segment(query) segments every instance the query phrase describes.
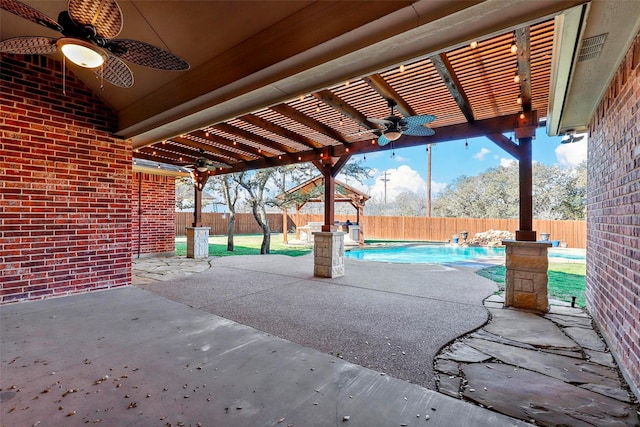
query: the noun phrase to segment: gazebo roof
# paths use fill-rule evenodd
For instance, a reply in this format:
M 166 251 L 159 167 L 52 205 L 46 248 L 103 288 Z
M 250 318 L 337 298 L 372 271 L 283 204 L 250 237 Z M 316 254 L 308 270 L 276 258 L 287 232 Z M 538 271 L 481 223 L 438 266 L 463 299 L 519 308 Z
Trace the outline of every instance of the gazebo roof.
M 319 175 L 290 189 L 287 191 L 276 196 L 277 198 L 282 200 L 288 195 L 295 195 L 296 193 L 300 195 L 311 195 L 311 198 L 305 199 L 304 203 L 309 202 L 324 202 L 324 179 L 322 175 Z M 362 205 L 371 198 L 370 196 L 338 180 L 335 180 L 335 202 L 349 202 L 357 206 Z

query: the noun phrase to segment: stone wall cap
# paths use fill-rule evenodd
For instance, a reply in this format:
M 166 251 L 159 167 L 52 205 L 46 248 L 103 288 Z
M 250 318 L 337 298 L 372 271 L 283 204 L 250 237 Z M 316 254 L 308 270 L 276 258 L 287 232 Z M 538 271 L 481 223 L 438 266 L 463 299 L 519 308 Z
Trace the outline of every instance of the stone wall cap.
M 206 226 L 198 227 L 192 227 L 188 226 L 184 228 L 188 229 L 192 229 L 196 230 L 205 229 L 210 230 L 211 227 L 204 227 Z
M 341 231 L 329 232 L 320 231 L 316 232 L 312 232 L 312 235 L 328 236 L 339 235 L 343 235 L 348 233 L 346 233 Z
M 552 245 L 551 241 L 519 241 L 512 239 L 506 239 L 502 241 L 502 244 L 506 246 L 531 246 L 548 247 L 552 247 Z

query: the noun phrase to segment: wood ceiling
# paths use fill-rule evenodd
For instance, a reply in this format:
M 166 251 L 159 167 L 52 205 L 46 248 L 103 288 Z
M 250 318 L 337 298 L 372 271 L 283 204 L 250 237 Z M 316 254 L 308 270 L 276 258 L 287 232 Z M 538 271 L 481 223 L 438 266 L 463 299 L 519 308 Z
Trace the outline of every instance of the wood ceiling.
M 212 123 L 206 127 L 134 150 L 134 158 L 191 168 L 199 157 L 204 156 L 219 167 L 209 173 L 218 174 L 347 156 L 360 153 L 434 143 L 487 135 L 508 150 L 510 141 L 504 135 L 518 127 L 538 125 L 536 116 L 545 117 L 547 112 L 554 36 L 554 23 L 552 19 L 486 39 L 479 39 L 476 47 L 464 46 L 436 55 L 405 63 L 403 67 L 394 67 L 309 94 L 302 94 L 291 100 L 220 123 Z M 390 115 L 387 99 L 397 101 L 396 114 L 401 116 L 432 114 L 438 118 L 429 125 L 437 133 L 429 137 L 403 136 L 391 144 L 381 147 L 376 143 L 375 126 L 366 117 L 383 118 Z M 518 46 L 516 54 L 511 51 L 512 43 Z M 513 79 L 517 73 L 520 77 L 519 83 Z

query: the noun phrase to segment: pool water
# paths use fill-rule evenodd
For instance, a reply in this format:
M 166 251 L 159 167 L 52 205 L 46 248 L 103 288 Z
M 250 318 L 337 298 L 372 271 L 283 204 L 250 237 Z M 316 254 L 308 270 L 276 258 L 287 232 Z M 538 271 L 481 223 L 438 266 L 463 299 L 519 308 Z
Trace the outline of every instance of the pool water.
M 425 244 L 413 244 L 409 245 L 387 246 L 378 248 L 356 249 L 345 251 L 345 257 L 353 259 L 368 261 L 400 263 L 427 263 L 436 264 L 504 262 L 505 254 L 504 247 L 483 247 Z M 549 258 L 562 258 L 574 260 L 584 260 L 584 255 L 579 253 L 564 253 L 560 251 L 549 249 Z

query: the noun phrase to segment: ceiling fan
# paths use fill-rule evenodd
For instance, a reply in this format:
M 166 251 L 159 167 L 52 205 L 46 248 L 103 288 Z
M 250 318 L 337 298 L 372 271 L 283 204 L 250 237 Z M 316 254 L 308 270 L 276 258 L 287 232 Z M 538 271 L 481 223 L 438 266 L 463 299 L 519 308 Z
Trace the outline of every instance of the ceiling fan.
M 212 161 L 203 156 L 205 152 L 203 149 L 200 149 L 200 157 L 196 159 L 196 161 L 193 167 L 199 172 L 203 173 L 220 168 L 229 168 L 232 167 L 226 164 Z
M 561 144 L 567 144 L 576 142 L 581 141 L 584 137 L 586 135 L 578 135 L 574 132 L 570 132 L 563 137 L 561 141 Z
M 394 108 L 397 104 L 393 99 L 386 99 L 391 111 L 391 115 L 383 119 L 371 118 L 367 118 L 368 121 L 380 126 L 380 134 L 378 138 L 378 143 L 381 147 L 399 138 L 404 134 L 414 136 L 430 136 L 435 134 L 434 130 L 423 125 L 431 122 L 437 118 L 433 115 L 423 115 L 409 116 L 404 118 L 394 115 Z
M 60 12 L 57 22 L 35 9 L 17 0 L 0 0 L 0 8 L 6 11 L 61 33 L 63 37 L 57 39 L 48 37 L 18 37 L 0 41 L 0 52 L 16 54 L 53 54 L 61 51 L 65 58 L 84 68 L 90 68 L 107 81 L 117 86 L 125 88 L 131 87 L 134 81 L 132 72 L 122 59 L 140 65 L 157 69 L 179 71 L 188 70 L 190 66 L 187 62 L 161 48 L 140 41 L 127 39 L 113 39 L 120 33 L 123 23 L 122 12 L 116 0 L 68 0 L 68 11 Z

